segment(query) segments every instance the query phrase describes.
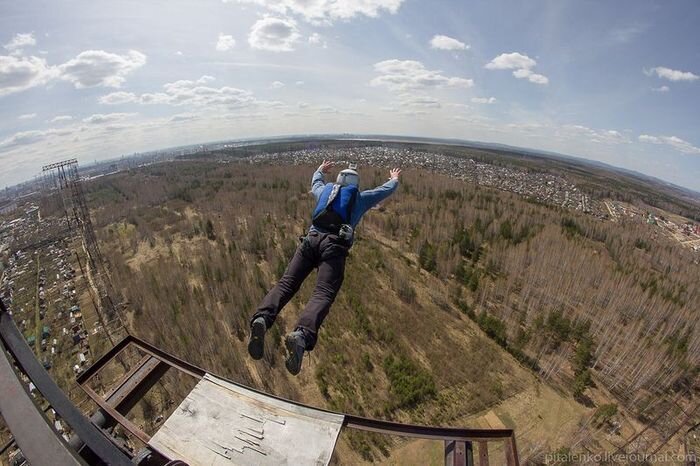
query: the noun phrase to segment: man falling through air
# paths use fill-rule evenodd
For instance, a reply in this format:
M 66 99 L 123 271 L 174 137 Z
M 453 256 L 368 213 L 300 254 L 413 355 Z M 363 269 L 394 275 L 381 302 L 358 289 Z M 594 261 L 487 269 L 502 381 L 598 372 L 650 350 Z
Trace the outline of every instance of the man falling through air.
M 304 352 L 313 350 L 321 324 L 326 317 L 343 281 L 346 257 L 353 242 L 353 233 L 362 216 L 371 208 L 389 196 L 396 190 L 401 170 L 397 168 L 390 171 L 390 179 L 382 185 L 372 190 L 359 191 L 359 175 L 353 165 L 340 172 L 335 183 L 324 183 L 324 176 L 334 164 L 325 160 L 314 173 L 311 182 L 311 191 L 314 195 L 317 203 L 312 216 L 312 225 L 296 251 L 281 279 L 266 295 L 251 320 L 251 333 L 248 350 L 252 358 L 261 359 L 264 352 L 264 335 L 282 309 L 296 293 L 313 268 L 318 268 L 317 282 L 312 295 L 300 317 L 294 330 L 284 338 L 288 354 L 285 364 L 289 372 L 295 375 L 300 373 Z

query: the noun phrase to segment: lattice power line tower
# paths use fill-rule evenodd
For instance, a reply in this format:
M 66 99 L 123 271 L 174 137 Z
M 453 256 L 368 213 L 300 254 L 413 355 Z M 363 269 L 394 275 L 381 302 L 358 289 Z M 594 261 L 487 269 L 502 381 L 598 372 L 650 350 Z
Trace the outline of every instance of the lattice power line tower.
M 87 265 L 88 270 L 84 271 L 90 287 L 96 292 L 98 300 L 98 316 L 110 340 L 114 342 L 113 338 L 120 339 L 127 333 L 121 318 L 116 298 L 116 294 L 105 266 L 92 223 L 79 172 L 77 159 L 70 159 L 41 167 L 44 180 L 44 185 L 47 190 L 58 190 L 61 196 L 69 227 L 78 229 L 82 239 L 83 247 L 88 258 Z

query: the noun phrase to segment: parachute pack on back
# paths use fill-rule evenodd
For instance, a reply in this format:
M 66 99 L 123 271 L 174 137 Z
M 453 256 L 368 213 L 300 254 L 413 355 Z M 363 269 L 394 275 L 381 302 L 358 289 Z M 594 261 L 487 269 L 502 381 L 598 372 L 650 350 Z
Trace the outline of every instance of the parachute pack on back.
M 327 232 L 338 233 L 342 224 L 351 224 L 351 216 L 353 208 L 358 192 L 357 186 L 351 185 L 344 186 L 329 183 L 324 188 L 320 196 L 312 217 L 312 222 L 313 226 Z

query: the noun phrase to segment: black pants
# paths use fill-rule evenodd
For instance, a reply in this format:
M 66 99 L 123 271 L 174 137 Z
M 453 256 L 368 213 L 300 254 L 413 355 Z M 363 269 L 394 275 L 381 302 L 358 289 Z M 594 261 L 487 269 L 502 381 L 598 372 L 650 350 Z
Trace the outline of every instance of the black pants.
M 300 317 L 295 328 L 303 328 L 306 338 L 306 350 L 312 350 L 316 343 L 318 332 L 323 321 L 328 314 L 331 306 L 343 283 L 345 263 L 349 248 L 346 242 L 333 234 L 322 233 L 311 231 L 303 240 L 297 249 L 284 274 L 278 282 L 267 294 L 251 319 L 254 320 L 262 315 L 268 328 L 273 324 L 278 314 L 296 293 L 313 268 L 318 268 L 317 282 L 312 295 Z

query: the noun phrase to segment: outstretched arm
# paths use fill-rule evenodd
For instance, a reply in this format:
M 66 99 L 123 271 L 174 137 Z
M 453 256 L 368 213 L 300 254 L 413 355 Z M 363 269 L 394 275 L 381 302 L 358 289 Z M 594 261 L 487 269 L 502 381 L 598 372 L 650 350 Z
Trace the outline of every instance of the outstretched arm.
M 323 162 L 314 173 L 312 177 L 311 186 L 311 191 L 314 195 L 317 200 L 320 196 L 322 192 L 325 185 L 324 178 L 324 174 L 328 172 L 333 165 L 333 162 L 325 160 Z
M 390 196 L 395 191 L 398 186 L 401 170 L 397 168 L 390 170 L 390 179 L 380 186 L 371 190 L 367 190 L 360 193 L 359 199 L 362 210 L 363 213 Z

